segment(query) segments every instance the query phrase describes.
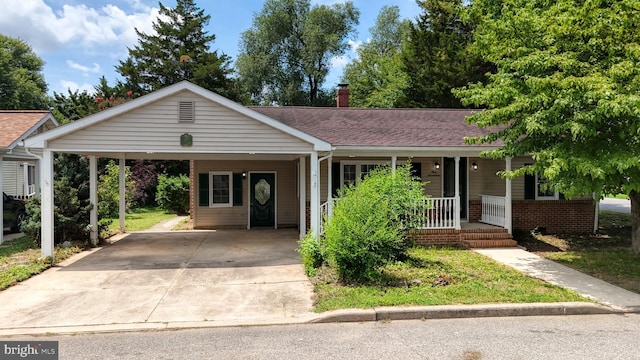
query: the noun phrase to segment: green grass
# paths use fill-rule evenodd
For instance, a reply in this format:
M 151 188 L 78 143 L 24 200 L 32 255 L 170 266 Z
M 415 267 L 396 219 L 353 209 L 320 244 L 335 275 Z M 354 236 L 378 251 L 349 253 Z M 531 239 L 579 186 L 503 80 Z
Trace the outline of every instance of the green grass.
M 145 207 L 141 208 L 136 208 L 125 214 L 125 227 L 127 231 L 138 231 L 145 230 L 163 221 L 171 219 L 175 217 L 175 214 L 167 213 L 163 210 L 157 207 Z M 119 221 L 116 217 L 109 226 L 109 232 L 113 234 L 119 232 Z
M 41 250 L 30 237 L 24 236 L 7 242 L 0 246 L 0 291 L 43 271 L 77 253 L 81 252 L 82 248 L 78 246 L 72 246 L 68 248 L 55 247 L 55 264 L 51 263 L 50 259 L 38 260 L 41 254 Z
M 380 306 L 469 304 L 586 301 L 584 298 L 573 292 L 524 275 L 519 272 L 472 251 L 453 248 L 415 248 L 410 251 L 409 261 L 395 263 L 384 268 L 382 278 L 376 283 L 361 285 L 340 284 L 329 268 L 323 268 L 313 280 L 316 294 L 316 305 L 315 310 L 319 312 L 343 308 L 368 308 Z
M 599 217 L 600 225 L 598 234 L 578 236 L 579 235 L 555 234 L 546 235 L 540 234 L 519 234 L 517 239 L 520 244 L 542 256 L 631 291 L 640 293 L 640 255 L 634 254 L 631 249 L 631 214 L 608 211 L 600 211 Z

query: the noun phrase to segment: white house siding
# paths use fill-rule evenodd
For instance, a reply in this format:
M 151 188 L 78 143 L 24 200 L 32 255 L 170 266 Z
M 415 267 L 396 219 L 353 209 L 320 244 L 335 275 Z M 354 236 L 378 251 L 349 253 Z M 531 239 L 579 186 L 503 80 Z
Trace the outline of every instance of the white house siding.
M 199 228 L 218 228 L 231 227 L 246 228 L 248 219 L 249 189 L 249 172 L 276 172 L 277 221 L 278 227 L 290 227 L 297 226 L 299 218 L 297 190 L 297 161 L 195 161 L 195 190 L 195 202 L 194 227 Z M 215 208 L 204 206 L 199 206 L 198 195 L 199 181 L 198 174 L 212 171 L 230 171 L 236 173 L 247 172 L 247 177 L 243 182 L 243 202 L 242 206 Z
M 171 97 L 159 100 L 146 106 L 134 110 L 115 118 L 105 120 L 86 129 L 82 129 L 50 142 L 49 147 L 53 150 L 79 151 L 106 152 L 167 152 L 186 153 L 190 152 L 209 153 L 248 153 L 252 152 L 285 153 L 307 152 L 312 149 L 312 145 L 272 127 L 187 91 L 183 91 Z M 195 101 L 195 123 L 178 122 L 178 105 L 179 101 Z M 180 147 L 180 135 L 187 133 L 193 136 L 193 145 L 189 147 Z
M 13 161 L 6 161 L 6 160 L 2 162 L 3 190 L 6 193 L 13 196 L 23 195 L 23 191 L 22 187 L 23 183 L 23 178 L 22 167 L 20 166 L 21 162 Z

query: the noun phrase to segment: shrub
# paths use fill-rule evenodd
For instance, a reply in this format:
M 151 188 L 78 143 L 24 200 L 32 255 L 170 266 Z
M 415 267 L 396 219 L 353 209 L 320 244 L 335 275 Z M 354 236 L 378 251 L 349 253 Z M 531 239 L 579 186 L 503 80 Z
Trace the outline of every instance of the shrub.
M 340 192 L 333 211 L 333 215 L 326 224 L 325 239 L 323 245 L 326 258 L 330 265 L 335 267 L 342 280 L 359 282 L 375 280 L 379 275 L 379 268 L 388 262 L 404 258 L 408 249 L 412 244 L 407 232 L 411 225 L 407 221 L 417 201 L 423 199 L 423 184 L 411 176 L 410 164 L 398 168 L 393 172 L 387 168 L 379 168 L 373 171 L 356 186 L 350 186 Z
M 156 190 L 158 173 L 156 169 L 156 163 L 142 160 L 135 160 L 131 167 L 131 179 L 135 184 L 135 191 L 133 197 L 133 201 L 135 205 L 151 205 L 156 199 L 150 195 L 155 194 Z
M 156 201 L 161 208 L 169 212 L 174 212 L 180 215 L 187 214 L 189 209 L 189 178 L 182 174 L 178 176 L 172 176 L 162 175 L 158 176 L 158 183 L 156 195 Z
M 305 271 L 308 276 L 313 277 L 315 274 L 316 269 L 322 266 L 324 260 L 321 252 L 320 245 L 317 239 L 316 239 L 311 232 L 306 235 L 304 239 L 298 241 L 299 246 L 297 250 L 301 256 Z
M 119 210 L 119 165 L 111 159 L 106 165 L 103 173 L 99 177 L 97 193 L 98 193 L 98 212 L 100 218 L 111 217 L 117 217 Z M 131 178 L 131 172 L 129 167 L 125 167 L 125 189 L 126 209 L 130 209 L 133 203 L 135 188 L 135 182 Z

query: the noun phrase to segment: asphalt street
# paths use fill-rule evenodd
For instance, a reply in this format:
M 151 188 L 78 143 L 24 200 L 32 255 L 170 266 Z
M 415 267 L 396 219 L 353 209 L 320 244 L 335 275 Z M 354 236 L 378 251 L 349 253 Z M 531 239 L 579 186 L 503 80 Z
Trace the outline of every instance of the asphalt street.
M 382 322 L 316 324 L 214 328 L 153 332 L 137 332 L 102 334 L 82 334 L 66 336 L 20 337 L 5 338 L 0 340 L 36 340 L 59 341 L 60 359 L 323 359 L 445 359 L 468 360 L 513 359 L 640 359 L 640 344 L 637 337 L 640 332 L 640 314 L 604 315 L 450 319 L 444 320 L 413 320 Z

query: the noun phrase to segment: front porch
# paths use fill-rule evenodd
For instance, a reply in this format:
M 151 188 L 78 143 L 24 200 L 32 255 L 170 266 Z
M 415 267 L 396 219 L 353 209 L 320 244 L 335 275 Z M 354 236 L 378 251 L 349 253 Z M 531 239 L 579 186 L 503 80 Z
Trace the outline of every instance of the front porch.
M 483 248 L 506 247 L 513 247 L 517 246 L 517 242 L 513 240 L 512 236 L 505 228 L 481 223 L 472 223 L 462 222 L 460 229 L 443 228 L 437 229 L 424 228 L 413 230 L 410 234 L 414 239 L 416 244 L 425 245 L 458 245 L 467 248 Z

